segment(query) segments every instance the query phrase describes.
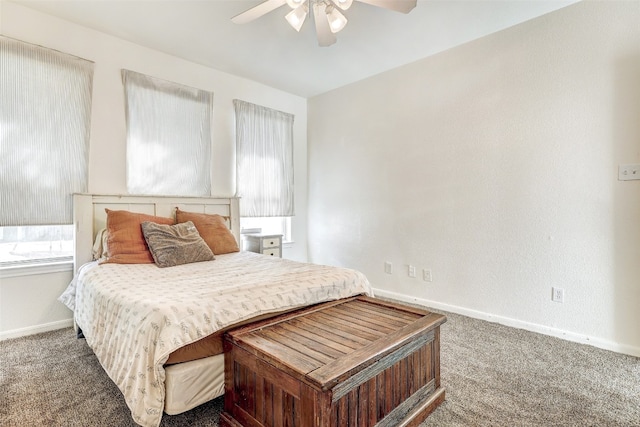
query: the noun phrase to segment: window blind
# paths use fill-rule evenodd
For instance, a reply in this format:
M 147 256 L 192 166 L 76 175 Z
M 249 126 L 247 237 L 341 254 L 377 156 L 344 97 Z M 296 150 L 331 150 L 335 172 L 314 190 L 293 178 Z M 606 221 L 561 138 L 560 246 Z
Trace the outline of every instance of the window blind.
M 72 224 L 72 193 L 77 192 L 87 192 L 87 186 L 93 63 L 89 61 L 49 49 L 0 36 L 0 226 Z
M 211 191 L 210 165 L 211 161 L 211 123 L 213 94 L 206 91 L 155 78 L 127 70 L 122 70 L 126 101 L 127 141 L 127 189 L 130 194 L 198 196 L 209 196 Z
M 244 217 L 285 217 L 294 215 L 294 180 L 293 157 L 293 128 L 294 118 L 292 114 L 282 112 L 236 99 L 234 103 L 236 123 L 236 150 L 237 194 L 240 198 L 240 215 Z

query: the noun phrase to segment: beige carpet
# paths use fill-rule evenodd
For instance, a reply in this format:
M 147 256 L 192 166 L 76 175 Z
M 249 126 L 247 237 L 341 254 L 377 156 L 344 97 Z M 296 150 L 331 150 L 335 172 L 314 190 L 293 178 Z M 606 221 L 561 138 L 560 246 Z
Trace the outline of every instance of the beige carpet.
M 442 326 L 442 377 L 448 399 L 424 422 L 423 427 L 516 426 L 617 426 L 640 427 L 640 359 L 449 313 L 448 322 Z M 119 391 L 104 372 L 84 340 L 76 339 L 71 328 L 0 342 L 0 427 L 58 426 L 135 426 Z M 163 417 L 161 426 L 217 426 L 223 400 L 217 399 L 184 414 Z

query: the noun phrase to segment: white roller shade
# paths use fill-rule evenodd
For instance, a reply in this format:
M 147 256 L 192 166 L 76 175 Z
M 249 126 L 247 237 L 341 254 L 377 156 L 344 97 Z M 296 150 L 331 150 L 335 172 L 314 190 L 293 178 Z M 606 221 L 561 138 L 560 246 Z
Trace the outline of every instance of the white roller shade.
M 49 49 L 0 36 L 0 226 L 42 225 L 47 224 L 72 224 L 72 193 L 77 192 L 87 192 L 87 186 L 92 83 L 94 64 L 89 61 Z
M 294 215 L 294 180 L 293 157 L 293 115 L 239 100 L 234 100 L 236 119 L 237 194 L 240 198 L 240 215 L 244 217 L 285 217 Z
M 206 91 L 151 77 L 127 70 L 122 70 L 126 99 L 127 139 L 127 189 L 130 194 L 159 195 L 210 196 L 211 188 L 210 168 L 211 160 L 211 125 L 213 94 Z

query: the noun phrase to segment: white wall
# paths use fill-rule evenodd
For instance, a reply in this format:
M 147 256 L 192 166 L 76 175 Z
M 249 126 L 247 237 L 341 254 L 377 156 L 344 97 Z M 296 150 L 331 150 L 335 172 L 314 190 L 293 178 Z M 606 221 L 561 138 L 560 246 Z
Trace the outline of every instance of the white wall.
M 212 193 L 216 196 L 232 196 L 235 192 L 235 137 L 232 99 L 236 98 L 294 114 L 294 152 L 296 216 L 292 221 L 293 243 L 284 249 L 284 257 L 306 261 L 307 173 L 307 104 L 306 99 L 146 48 L 43 14 L 13 3 L 0 1 L 0 31 L 2 35 L 66 52 L 95 62 L 89 170 L 89 192 L 109 194 L 126 193 L 125 159 L 126 135 L 124 108 L 124 95 L 120 72 L 123 68 L 214 92 L 214 111 L 212 165 Z M 62 292 L 71 278 L 71 272 L 30 277 L 3 278 L 0 286 L 0 337 L 11 335 L 11 331 L 27 329 L 71 319 L 71 313 L 51 298 Z M 14 313 L 22 313 L 18 318 Z
M 582 2 L 426 59 L 316 97 L 309 100 L 309 252 L 311 261 L 352 267 L 362 270 L 381 294 L 421 303 L 640 356 L 640 181 L 617 181 L 618 165 L 640 161 L 640 2 Z M 551 286 L 565 289 L 565 303 L 551 302 Z M 422 281 L 422 269 L 432 269 L 433 282 Z M 418 267 L 418 278 L 408 278 L 407 264 Z M 393 274 L 384 274 L 384 261 L 393 261 Z

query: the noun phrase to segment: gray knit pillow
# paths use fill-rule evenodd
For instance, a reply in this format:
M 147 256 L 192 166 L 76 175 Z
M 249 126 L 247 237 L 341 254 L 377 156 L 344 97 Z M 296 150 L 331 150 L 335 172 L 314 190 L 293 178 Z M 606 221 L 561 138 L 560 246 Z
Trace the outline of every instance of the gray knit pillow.
M 142 229 L 145 239 L 156 264 L 160 267 L 167 267 L 203 261 L 214 260 L 214 254 L 199 234 L 194 224 L 190 221 L 173 225 L 165 225 L 146 221 L 141 224 Z

